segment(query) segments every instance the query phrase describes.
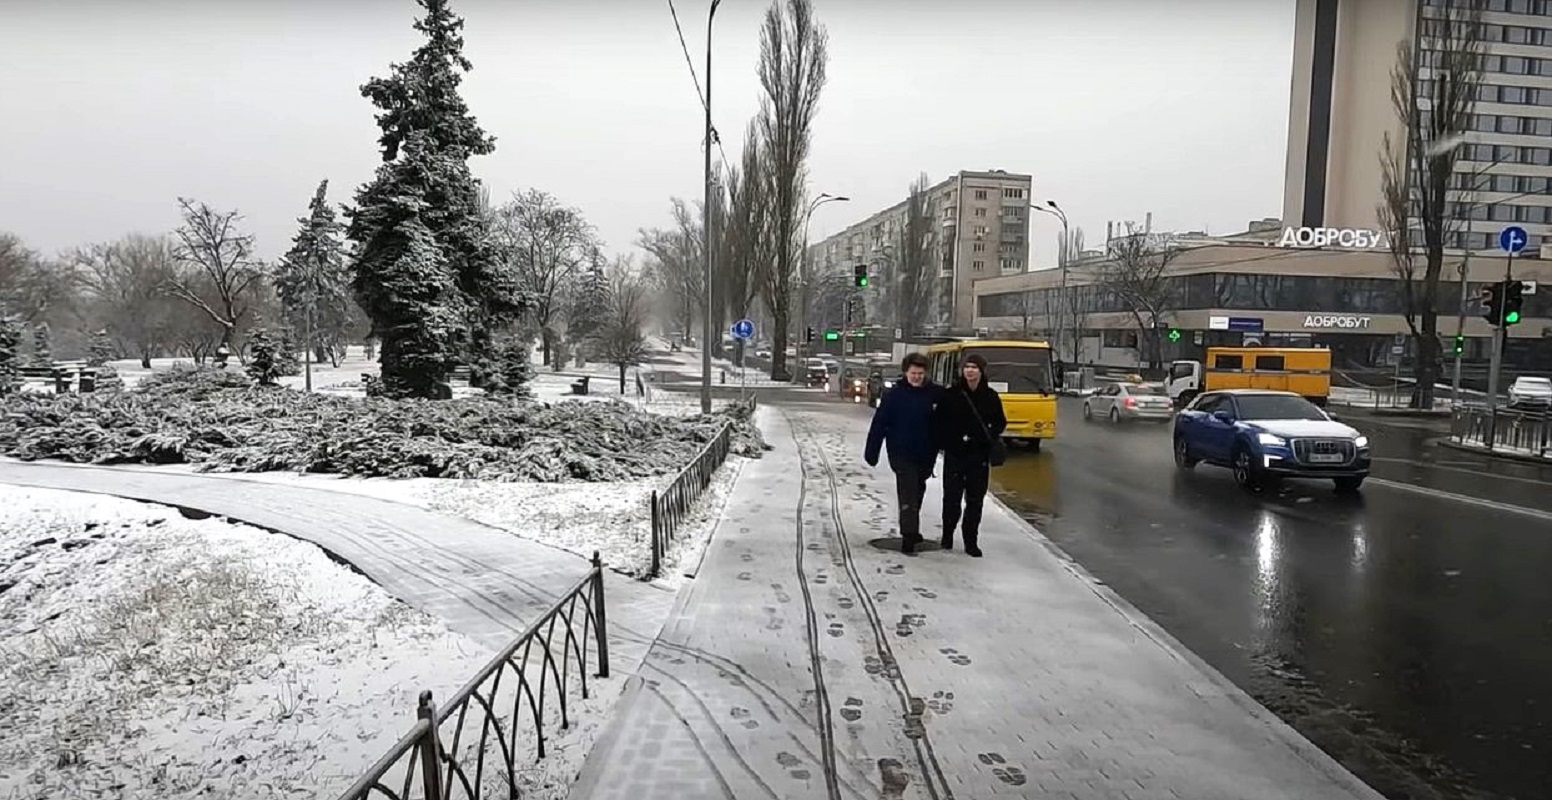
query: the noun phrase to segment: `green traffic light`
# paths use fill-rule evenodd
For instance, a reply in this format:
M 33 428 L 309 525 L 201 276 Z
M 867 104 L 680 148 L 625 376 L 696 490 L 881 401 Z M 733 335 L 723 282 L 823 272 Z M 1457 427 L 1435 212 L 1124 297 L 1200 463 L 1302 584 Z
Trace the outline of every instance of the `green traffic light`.
M 869 283 L 869 279 L 866 277 L 859 277 L 857 283 L 858 287 L 867 287 Z
M 835 341 L 839 339 L 839 332 L 832 330 L 827 330 L 824 335 L 825 341 Z
M 1168 334 L 1168 337 L 1171 342 L 1177 342 L 1181 339 L 1182 333 L 1177 329 L 1171 329 Z
M 1505 324 L 1515 324 L 1519 322 L 1521 316 L 1519 311 L 1510 311 L 1505 314 L 1504 320 Z

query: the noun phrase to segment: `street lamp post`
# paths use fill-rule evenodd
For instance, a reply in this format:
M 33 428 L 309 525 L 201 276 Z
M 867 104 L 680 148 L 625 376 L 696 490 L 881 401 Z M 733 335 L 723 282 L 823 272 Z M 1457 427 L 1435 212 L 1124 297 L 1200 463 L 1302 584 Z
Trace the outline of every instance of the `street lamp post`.
M 806 330 L 809 283 L 811 279 L 809 272 L 809 228 L 813 214 L 819 206 L 829 202 L 846 202 L 851 199 L 846 196 L 834 196 L 827 193 L 820 193 L 810 204 L 806 212 L 802 252 L 800 263 L 800 274 L 798 280 L 798 324 L 797 335 L 803 335 Z M 793 351 L 797 352 L 799 348 L 795 347 Z M 794 369 L 793 374 L 797 374 Z
M 1064 324 L 1069 305 L 1067 294 L 1068 286 L 1068 254 L 1071 244 L 1069 221 L 1065 213 L 1054 200 L 1047 200 L 1044 206 L 1033 203 L 1029 204 L 1032 209 L 1055 216 L 1060 222 L 1062 227 L 1062 240 L 1058 255 L 1058 264 L 1060 271 L 1059 305 L 1056 326 L 1058 344 L 1065 335 Z M 1077 346 L 1075 342 L 1074 358 L 1077 359 Z M 1051 322 L 1049 312 L 1046 321 Z
M 713 291 L 713 252 L 711 240 L 712 151 L 715 133 L 713 127 L 711 108 L 712 96 L 712 27 L 715 13 L 722 0 L 712 0 L 708 15 L 706 49 L 705 88 L 704 156 L 703 249 L 704 260 L 703 291 L 704 297 L 701 351 L 702 355 L 701 410 L 703 414 L 711 413 L 711 358 Z

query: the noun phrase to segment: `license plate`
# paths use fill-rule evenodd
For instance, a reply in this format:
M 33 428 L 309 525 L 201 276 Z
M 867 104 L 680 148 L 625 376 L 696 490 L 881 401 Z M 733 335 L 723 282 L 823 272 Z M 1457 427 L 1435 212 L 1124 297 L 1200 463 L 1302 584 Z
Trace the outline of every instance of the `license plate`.
M 1326 453 L 1314 453 L 1309 456 L 1310 463 L 1341 463 L 1346 460 L 1342 454 Z

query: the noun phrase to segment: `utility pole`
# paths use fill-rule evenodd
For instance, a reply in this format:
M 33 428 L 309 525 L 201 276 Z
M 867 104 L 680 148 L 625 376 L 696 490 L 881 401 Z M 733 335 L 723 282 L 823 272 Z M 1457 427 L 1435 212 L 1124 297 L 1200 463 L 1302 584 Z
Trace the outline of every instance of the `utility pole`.
M 711 395 L 711 355 L 713 292 L 713 253 L 710 228 L 712 183 L 712 152 L 715 136 L 712 119 L 712 28 L 715 13 L 721 0 L 713 0 L 708 13 L 707 30 L 705 84 L 704 165 L 703 240 L 704 271 L 702 336 L 701 347 L 702 355 L 701 412 L 708 415 L 712 410 Z

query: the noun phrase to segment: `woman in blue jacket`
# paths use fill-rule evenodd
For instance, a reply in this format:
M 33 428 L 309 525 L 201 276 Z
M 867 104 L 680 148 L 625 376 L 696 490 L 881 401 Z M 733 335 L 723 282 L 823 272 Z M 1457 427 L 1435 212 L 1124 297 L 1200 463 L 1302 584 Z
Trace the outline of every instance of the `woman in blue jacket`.
M 941 387 L 927 379 L 928 360 L 920 353 L 910 353 L 902 361 L 903 382 L 896 385 L 884 396 L 873 417 L 866 441 L 864 460 L 870 466 L 877 466 L 881 448 L 886 447 L 891 470 L 895 473 L 903 554 L 912 555 L 923 538 L 920 531 L 920 511 L 928 478 L 932 475 L 938 449 L 931 427 L 933 412 Z

